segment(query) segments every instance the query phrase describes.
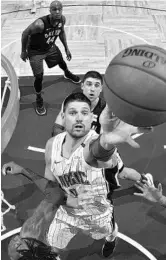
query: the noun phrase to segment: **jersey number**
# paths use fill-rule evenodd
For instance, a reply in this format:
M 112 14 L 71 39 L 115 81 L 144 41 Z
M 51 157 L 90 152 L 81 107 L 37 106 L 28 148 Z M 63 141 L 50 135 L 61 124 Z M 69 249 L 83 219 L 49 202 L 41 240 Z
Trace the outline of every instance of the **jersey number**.
M 55 39 L 55 36 L 51 37 L 50 36 L 47 40 L 47 44 L 53 43 Z

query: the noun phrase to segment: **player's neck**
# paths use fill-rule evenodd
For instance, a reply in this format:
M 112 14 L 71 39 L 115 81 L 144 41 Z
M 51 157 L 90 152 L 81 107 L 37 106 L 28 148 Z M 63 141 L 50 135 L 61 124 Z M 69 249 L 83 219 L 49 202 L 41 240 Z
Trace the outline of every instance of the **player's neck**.
M 74 151 L 80 146 L 86 137 L 86 136 L 79 138 L 74 138 L 68 133 L 67 133 L 65 138 L 65 142 L 63 143 L 62 150 L 63 157 L 68 158 L 69 158 Z
M 52 26 L 54 26 L 61 20 L 59 19 L 54 19 L 50 16 L 49 15 L 50 22 Z
M 91 111 L 93 111 L 97 104 L 99 100 L 99 97 L 97 98 L 93 101 L 91 103 Z

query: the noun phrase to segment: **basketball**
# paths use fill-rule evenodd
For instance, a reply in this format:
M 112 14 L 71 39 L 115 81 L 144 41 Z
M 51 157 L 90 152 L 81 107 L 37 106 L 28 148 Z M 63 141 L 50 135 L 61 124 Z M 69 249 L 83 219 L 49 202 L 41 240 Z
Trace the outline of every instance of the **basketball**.
M 133 125 L 143 127 L 160 125 L 166 121 L 166 50 L 163 49 L 156 46 L 146 45 L 139 45 L 135 46 L 132 46 L 122 51 L 113 58 L 106 70 L 104 77 L 104 96 L 109 107 L 116 116 L 125 122 Z

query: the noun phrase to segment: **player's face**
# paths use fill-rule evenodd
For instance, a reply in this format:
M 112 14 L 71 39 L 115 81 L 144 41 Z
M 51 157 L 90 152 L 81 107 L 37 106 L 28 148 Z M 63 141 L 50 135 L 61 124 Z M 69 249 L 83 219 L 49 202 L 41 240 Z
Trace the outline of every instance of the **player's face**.
M 83 94 L 86 95 L 91 102 L 95 101 L 99 96 L 102 90 L 102 85 L 100 79 L 94 78 L 89 77 L 89 78 L 86 79 L 82 85 Z
M 51 6 L 50 9 L 51 18 L 54 20 L 60 19 L 62 16 L 62 6 L 60 5 L 53 5 L 55 6 Z
M 85 102 L 73 101 L 68 104 L 65 111 L 63 115 L 64 119 L 65 127 L 66 131 L 74 138 L 80 138 L 84 136 L 88 133 L 91 128 L 92 118 L 92 114 L 90 108 L 90 106 Z

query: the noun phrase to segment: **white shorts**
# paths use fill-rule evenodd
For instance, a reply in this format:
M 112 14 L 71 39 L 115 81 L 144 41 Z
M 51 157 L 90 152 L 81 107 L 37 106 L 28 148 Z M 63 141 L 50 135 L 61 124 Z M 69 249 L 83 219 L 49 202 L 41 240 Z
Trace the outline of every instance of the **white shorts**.
M 103 238 L 111 235 L 113 231 L 113 225 L 112 221 L 113 213 L 113 207 L 110 207 L 104 214 L 95 216 L 74 216 L 66 214 L 66 213 L 62 207 L 60 206 L 49 228 L 49 230 L 47 236 L 47 241 L 50 245 L 59 249 L 63 249 L 66 248 L 71 239 L 80 231 L 85 234 L 89 235 L 91 237 L 96 240 L 99 240 Z

